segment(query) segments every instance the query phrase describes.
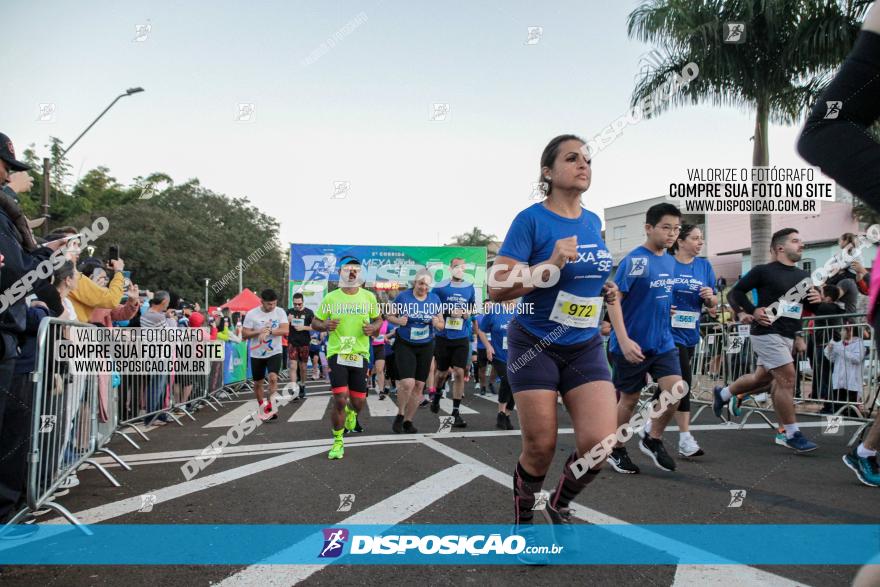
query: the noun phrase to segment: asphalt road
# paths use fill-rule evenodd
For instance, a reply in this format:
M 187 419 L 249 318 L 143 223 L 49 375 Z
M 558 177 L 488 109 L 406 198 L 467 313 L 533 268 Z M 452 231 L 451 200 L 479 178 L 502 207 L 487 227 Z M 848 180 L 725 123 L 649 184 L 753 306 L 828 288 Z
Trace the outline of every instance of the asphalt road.
M 381 521 L 421 524 L 509 524 L 511 520 L 511 473 L 520 449 L 519 431 L 499 431 L 494 428 L 496 404 L 467 390 L 466 430 L 435 434 L 440 419 L 424 408 L 415 420 L 420 435 L 392 435 L 389 402 L 370 397 L 370 413 L 361 418 L 365 433 L 346 439 L 345 459 L 331 462 L 325 457 L 331 443 L 325 412 L 330 393 L 326 384 L 311 383 L 308 401 L 281 406 L 278 420 L 259 427 L 188 482 L 180 467 L 204 449 L 255 405 L 250 392 L 225 403 L 221 411 L 203 408 L 189 421 L 146 431 L 150 438 L 136 451 L 119 437 L 110 444 L 134 469 L 126 472 L 104 457 L 100 458 L 122 485 L 114 489 L 94 468 L 80 470 L 81 485 L 57 500 L 86 523 L 137 524 L 337 524 L 371 515 Z M 819 451 L 801 456 L 773 443 L 773 431 L 754 418 L 746 429 L 721 424 L 706 410 L 692 428 L 706 455 L 695 459 L 679 458 L 675 474 L 658 470 L 633 447 L 629 452 L 642 468 L 641 475 L 622 476 L 606 468 L 577 500 L 576 513 L 583 522 L 644 524 L 880 524 L 877 490 L 861 485 L 840 460 L 852 429 L 825 435 L 819 419 L 804 419 L 806 433 L 820 444 Z M 849 566 L 803 566 L 773 567 L 664 565 L 644 566 L 384 566 L 314 565 L 260 567 L 167 565 L 161 566 L 19 566 L 0 569 L 0 581 L 4 586 L 145 585 L 371 585 L 409 582 L 434 585 L 516 585 L 575 584 L 616 585 L 630 581 L 648 585 L 849 585 L 858 568 Z M 560 405 L 559 455 L 547 477 L 549 486 L 557 477 L 573 443 L 569 420 Z M 355 495 L 351 511 L 339 511 L 341 493 Z M 747 490 L 741 507 L 729 507 L 734 489 Z M 669 431 L 666 437 L 667 448 L 676 445 L 677 433 Z M 39 517 L 40 524 L 58 518 L 51 513 Z M 480 473 L 455 477 L 465 469 Z M 634 541 L 631 548 L 647 548 Z

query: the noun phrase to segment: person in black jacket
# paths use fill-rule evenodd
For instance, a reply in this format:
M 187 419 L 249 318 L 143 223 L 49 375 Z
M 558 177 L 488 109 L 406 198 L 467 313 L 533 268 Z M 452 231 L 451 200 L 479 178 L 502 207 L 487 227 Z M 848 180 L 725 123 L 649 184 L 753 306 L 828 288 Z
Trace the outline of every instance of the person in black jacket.
M 27 324 L 27 309 L 24 298 L 36 288 L 46 283 L 46 279 L 31 279 L 40 262 L 48 260 L 52 253 L 63 245 L 63 241 L 55 241 L 42 247 L 37 246 L 24 216 L 21 212 L 13 186 L 21 184 L 21 177 L 14 173 L 29 170 L 29 166 L 17 160 L 12 143 L 5 134 L 0 133 L 0 253 L 3 263 L 0 273 L 0 364 L 0 456 L 12 453 L 15 434 L 7 434 L 6 430 L 11 424 L 15 430 L 13 419 L 21 417 L 17 411 L 7 409 L 15 399 L 11 389 L 16 360 L 19 354 L 19 336 L 25 332 Z M 12 486 L 7 476 L 0 474 L 0 522 L 10 500 L 17 499 L 18 489 Z M 53 268 L 47 267 L 41 275 L 51 275 Z M 31 182 L 24 182 L 25 189 L 29 189 Z

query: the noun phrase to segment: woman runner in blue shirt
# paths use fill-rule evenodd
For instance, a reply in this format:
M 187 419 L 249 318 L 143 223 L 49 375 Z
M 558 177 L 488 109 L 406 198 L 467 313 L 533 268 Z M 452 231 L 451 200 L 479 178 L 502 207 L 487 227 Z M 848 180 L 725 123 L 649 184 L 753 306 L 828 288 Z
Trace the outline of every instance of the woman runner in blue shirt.
M 560 135 L 549 142 L 541 157 L 541 180 L 546 186 L 546 199 L 520 212 L 513 222 L 490 272 L 489 295 L 494 302 L 522 297 L 522 307 L 508 327 L 508 378 L 518 409 L 523 446 L 513 477 L 516 526 L 532 524 L 532 509 L 554 455 L 557 438 L 557 392 L 571 416 L 577 449 L 571 454 L 543 512 L 550 524 L 571 524 L 570 501 L 595 478 L 605 458 L 591 459 L 591 468 L 576 472 L 576 461 L 616 436 L 617 400 L 598 329 L 604 299 L 613 328 L 626 336 L 615 284 L 606 282 L 612 268 L 612 258 L 602 239 L 600 218 L 581 206 L 581 196 L 592 182 L 589 154 L 584 141 L 575 135 Z

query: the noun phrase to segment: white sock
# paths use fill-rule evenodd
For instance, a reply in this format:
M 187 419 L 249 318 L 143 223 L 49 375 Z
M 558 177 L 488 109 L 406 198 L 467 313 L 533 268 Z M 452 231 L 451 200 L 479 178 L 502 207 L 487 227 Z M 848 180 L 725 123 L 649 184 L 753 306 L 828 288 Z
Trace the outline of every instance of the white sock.
M 860 443 L 857 448 L 857 453 L 859 457 L 864 458 L 868 458 L 872 456 L 876 456 L 878 451 L 867 449 L 864 444 L 865 443 Z
M 686 432 L 680 432 L 680 439 L 688 439 L 692 438 L 692 436 L 690 432 L 688 431 L 684 431 Z
M 644 434 L 645 436 L 649 436 L 651 428 L 652 421 L 648 419 L 644 426 Z
M 722 400 L 727 401 L 732 397 L 732 395 L 728 387 L 723 387 L 720 393 Z
M 784 425 L 785 433 L 787 440 L 793 437 L 795 433 L 799 431 L 799 426 L 795 423 L 796 424 L 790 424 Z

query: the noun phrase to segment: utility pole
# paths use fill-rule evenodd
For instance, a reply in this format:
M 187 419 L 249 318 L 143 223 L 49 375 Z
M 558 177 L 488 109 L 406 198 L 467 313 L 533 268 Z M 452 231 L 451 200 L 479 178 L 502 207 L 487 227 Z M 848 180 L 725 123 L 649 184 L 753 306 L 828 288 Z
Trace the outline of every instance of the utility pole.
M 43 187 L 41 211 L 45 220 L 43 223 L 43 235 L 46 236 L 49 230 L 49 221 L 48 214 L 49 206 L 50 180 L 50 168 L 51 166 L 49 158 L 43 158 Z M 134 88 L 130 88 L 115 98 L 98 116 L 58 157 L 60 161 L 84 135 L 112 108 L 119 99 L 137 93 L 145 91 L 140 86 Z

